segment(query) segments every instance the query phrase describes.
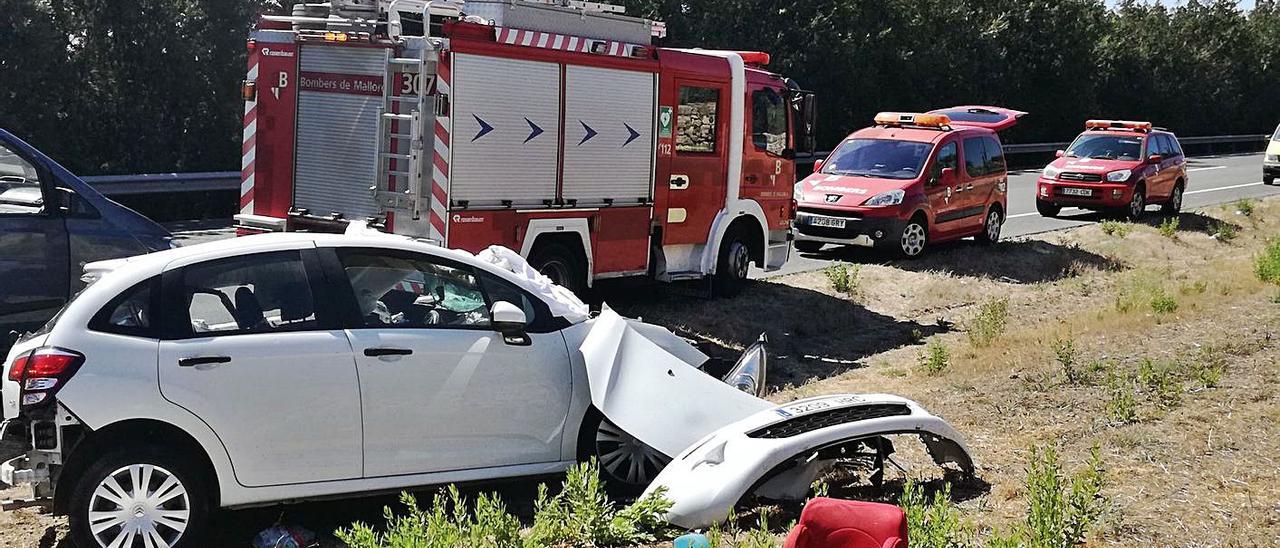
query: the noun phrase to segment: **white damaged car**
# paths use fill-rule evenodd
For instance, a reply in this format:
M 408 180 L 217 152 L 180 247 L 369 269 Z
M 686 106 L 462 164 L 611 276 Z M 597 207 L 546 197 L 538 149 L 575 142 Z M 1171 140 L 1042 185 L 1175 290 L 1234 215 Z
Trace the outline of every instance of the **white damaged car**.
M 695 528 L 722 519 L 743 495 L 802 496 L 814 477 L 832 463 L 890 433 L 920 435 L 937 462 L 973 468 L 962 440 L 946 423 L 907 400 L 890 396 L 831 396 L 776 406 L 757 397 L 764 380 L 764 349 L 752 348 L 723 382 L 700 371 L 708 356 L 661 327 L 625 319 L 608 310 L 593 318 L 582 303 L 532 270 L 513 252 L 497 247 L 475 256 L 396 236 L 287 233 L 245 237 L 89 265 L 85 275 L 93 282 L 42 329 L 19 339 L 4 362 L 1 435 L 23 445 L 23 453 L 0 465 L 0 482 L 31 487 L 31 497 L 5 506 L 46 505 L 69 516 L 72 537 L 79 546 L 121 547 L 198 546 L 211 510 L 382 492 L 437 484 L 556 473 L 584 459 L 598 458 L 606 480 L 635 488 L 665 486 L 675 505 L 669 517 L 674 524 Z

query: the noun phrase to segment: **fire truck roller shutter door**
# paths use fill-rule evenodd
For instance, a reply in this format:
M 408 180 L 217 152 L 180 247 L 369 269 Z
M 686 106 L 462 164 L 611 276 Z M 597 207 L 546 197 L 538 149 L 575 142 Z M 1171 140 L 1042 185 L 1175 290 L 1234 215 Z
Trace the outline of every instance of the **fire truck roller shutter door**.
M 567 200 L 577 200 L 579 205 L 603 203 L 605 199 L 612 199 L 615 205 L 634 205 L 650 199 L 653 179 L 654 145 L 653 124 L 656 111 L 655 77 L 653 73 L 568 65 L 566 75 L 565 106 L 566 137 L 565 141 L 563 198 Z
M 377 215 L 378 207 L 369 190 L 376 178 L 378 114 L 383 102 L 383 88 L 387 59 L 387 50 L 376 48 L 306 45 L 301 48 L 297 126 L 296 170 L 293 202 L 295 207 L 309 209 L 312 214 L 323 216 L 333 212 L 340 212 L 348 219 L 361 219 Z
M 506 200 L 516 206 L 539 206 L 556 197 L 559 123 L 560 115 L 560 70 L 557 64 L 456 53 L 453 57 L 453 143 L 450 199 L 454 204 L 465 200 L 470 207 L 503 205 Z M 565 141 L 577 134 L 571 131 Z

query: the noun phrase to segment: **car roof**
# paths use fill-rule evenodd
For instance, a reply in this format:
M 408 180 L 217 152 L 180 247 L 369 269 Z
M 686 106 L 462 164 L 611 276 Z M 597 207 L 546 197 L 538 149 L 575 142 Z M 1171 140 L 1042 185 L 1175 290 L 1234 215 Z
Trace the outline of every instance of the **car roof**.
M 848 136 L 847 139 L 858 138 L 909 141 L 929 143 L 935 143 L 955 134 L 963 137 L 977 135 L 987 135 L 994 136 L 995 132 L 989 129 L 969 126 L 953 126 L 951 130 L 946 130 L 912 127 L 873 126 L 858 130 Z

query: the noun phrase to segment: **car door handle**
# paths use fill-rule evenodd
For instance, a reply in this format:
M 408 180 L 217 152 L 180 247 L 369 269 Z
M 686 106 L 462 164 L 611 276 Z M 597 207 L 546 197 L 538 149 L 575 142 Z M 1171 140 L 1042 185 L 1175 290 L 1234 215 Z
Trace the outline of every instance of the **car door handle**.
M 223 364 L 230 363 L 232 359 L 228 356 L 206 356 L 202 357 L 194 357 L 182 358 L 178 360 L 178 365 L 181 367 L 192 367 L 204 365 Z
M 392 356 L 399 356 L 410 355 L 413 353 L 411 349 L 393 348 L 367 348 L 362 352 L 369 357 Z
M 966 191 L 971 190 L 973 190 L 974 186 L 971 182 L 970 184 L 967 184 L 965 188 Z

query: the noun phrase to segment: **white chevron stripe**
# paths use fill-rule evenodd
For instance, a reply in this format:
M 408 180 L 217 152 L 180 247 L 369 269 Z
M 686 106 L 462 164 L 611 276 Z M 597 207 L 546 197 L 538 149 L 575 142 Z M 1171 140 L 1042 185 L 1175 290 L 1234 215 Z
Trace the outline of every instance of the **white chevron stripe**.
M 443 219 L 447 219 L 447 214 L 446 209 L 443 203 L 433 201 L 431 207 L 431 213 Z
M 249 201 L 241 210 L 241 214 L 254 214 L 254 201 Z
M 242 143 L 247 142 L 256 134 L 256 118 L 247 125 L 244 128 Z
M 246 195 L 249 191 L 253 189 L 254 185 L 255 175 L 254 173 L 250 173 L 242 182 L 240 189 L 240 195 L 242 196 Z
M 550 39 L 550 35 L 546 33 L 539 33 L 538 36 L 537 47 L 542 48 L 546 48 L 549 40 Z
M 259 64 L 255 64 L 250 67 L 247 76 L 247 80 L 256 80 L 259 73 Z
M 256 147 L 252 147 L 243 155 L 242 160 L 242 170 L 246 168 L 254 162 L 256 155 Z
M 564 49 L 564 36 L 562 35 L 556 34 L 553 42 L 552 49 L 560 50 Z
M 577 51 L 579 42 L 579 37 L 570 37 L 568 47 L 567 49 L 571 51 Z

